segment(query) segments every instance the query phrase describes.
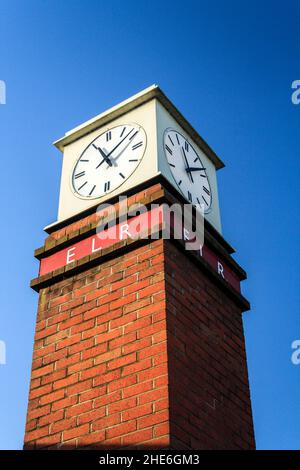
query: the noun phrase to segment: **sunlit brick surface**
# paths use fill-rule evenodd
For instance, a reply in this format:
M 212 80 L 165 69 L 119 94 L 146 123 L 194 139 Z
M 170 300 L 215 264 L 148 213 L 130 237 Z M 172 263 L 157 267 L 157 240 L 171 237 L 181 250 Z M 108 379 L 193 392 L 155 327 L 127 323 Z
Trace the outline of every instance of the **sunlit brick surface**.
M 163 251 L 163 240 L 158 240 L 74 277 L 63 281 L 40 291 L 40 296 L 34 349 L 30 396 L 25 442 L 26 447 L 41 447 L 55 445 L 66 447 L 94 445 L 101 446 L 126 446 L 142 442 L 161 447 L 169 444 L 169 408 L 168 391 L 165 293 Z

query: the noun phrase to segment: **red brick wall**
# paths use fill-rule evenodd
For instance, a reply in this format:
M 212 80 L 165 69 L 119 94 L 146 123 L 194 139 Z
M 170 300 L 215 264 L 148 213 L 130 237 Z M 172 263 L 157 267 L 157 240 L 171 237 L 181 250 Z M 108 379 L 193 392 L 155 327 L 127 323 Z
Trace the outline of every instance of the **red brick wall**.
M 40 289 L 25 440 L 24 448 L 73 447 L 122 448 L 139 445 L 144 448 L 209 449 L 226 449 L 253 448 L 254 441 L 241 310 L 200 265 L 193 262 L 188 254 L 169 241 L 156 240 L 136 249 L 134 243 L 123 256 L 115 252 L 109 262 L 99 258 L 99 265 L 72 276 L 60 282 L 50 279 L 53 284 L 49 287 Z M 55 232 L 46 239 L 45 249 L 79 234 L 100 215 L 93 214 Z M 130 197 L 132 202 L 147 201 L 161 197 L 162 185 L 154 185 Z
M 168 389 L 164 268 L 163 241 L 158 240 L 75 276 L 40 290 L 34 349 L 28 412 L 24 448 L 40 448 L 54 446 L 65 448 L 92 446 L 113 448 L 131 446 L 143 441 L 145 447 L 166 447 L 169 443 L 169 410 Z
M 255 447 L 249 390 L 243 329 L 241 311 L 228 296 L 181 251 L 172 242 L 165 242 L 167 309 L 168 355 L 170 390 L 170 419 L 171 447 L 177 449 L 250 449 Z

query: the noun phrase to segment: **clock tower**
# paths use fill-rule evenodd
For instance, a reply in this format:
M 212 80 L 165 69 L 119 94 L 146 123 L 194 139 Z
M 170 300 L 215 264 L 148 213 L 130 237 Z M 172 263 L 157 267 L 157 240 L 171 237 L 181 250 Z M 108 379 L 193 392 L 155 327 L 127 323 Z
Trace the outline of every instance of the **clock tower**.
M 34 252 L 40 264 L 38 276 L 30 284 L 39 294 L 24 449 L 63 449 L 86 448 L 109 449 L 255 449 L 242 317 L 242 313 L 251 307 L 242 294 L 240 284 L 247 274 L 232 257 L 234 250 L 222 236 L 216 172 L 225 165 L 157 85 L 152 86 L 66 133 L 55 145 L 62 153 L 62 169 L 58 216 L 57 220 L 45 228 L 47 234 L 44 245 Z M 180 236 L 175 236 L 178 219 L 167 211 L 175 206 L 184 212 L 186 206 L 191 208 L 191 223 L 188 230 L 184 221 L 179 230 Z M 191 250 L 186 247 L 192 238 L 190 228 L 196 225 L 199 213 L 204 218 L 203 241 Z

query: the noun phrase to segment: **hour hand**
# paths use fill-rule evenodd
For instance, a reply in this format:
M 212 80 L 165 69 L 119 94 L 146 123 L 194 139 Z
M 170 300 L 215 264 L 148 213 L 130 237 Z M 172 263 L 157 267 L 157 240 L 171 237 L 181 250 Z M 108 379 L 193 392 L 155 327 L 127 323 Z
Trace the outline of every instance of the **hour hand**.
M 93 144 L 93 147 L 98 150 L 103 158 L 103 160 L 97 165 L 96 170 L 102 163 L 106 162 L 109 166 L 112 166 L 112 163 L 108 156 L 107 156 L 101 148 L 102 147 L 97 147 L 97 146 Z
M 206 170 L 206 168 L 202 167 L 203 168 L 199 167 L 201 168 L 197 167 L 190 167 L 186 168 L 187 173 L 188 172 L 197 171 Z

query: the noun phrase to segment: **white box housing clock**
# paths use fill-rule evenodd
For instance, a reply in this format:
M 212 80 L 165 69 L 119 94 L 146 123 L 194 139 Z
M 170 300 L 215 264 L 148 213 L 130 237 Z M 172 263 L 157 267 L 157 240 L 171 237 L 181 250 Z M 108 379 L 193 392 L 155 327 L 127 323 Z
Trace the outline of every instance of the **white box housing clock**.
M 115 195 L 125 195 L 131 189 L 161 173 L 188 201 L 196 205 L 202 204 L 208 221 L 221 233 L 221 228 L 216 171 L 225 166 L 208 145 L 175 107 L 158 86 L 154 85 L 66 133 L 64 137 L 55 142 L 56 147 L 62 151 L 63 157 L 58 216 L 57 224 L 91 207 L 106 201 Z

